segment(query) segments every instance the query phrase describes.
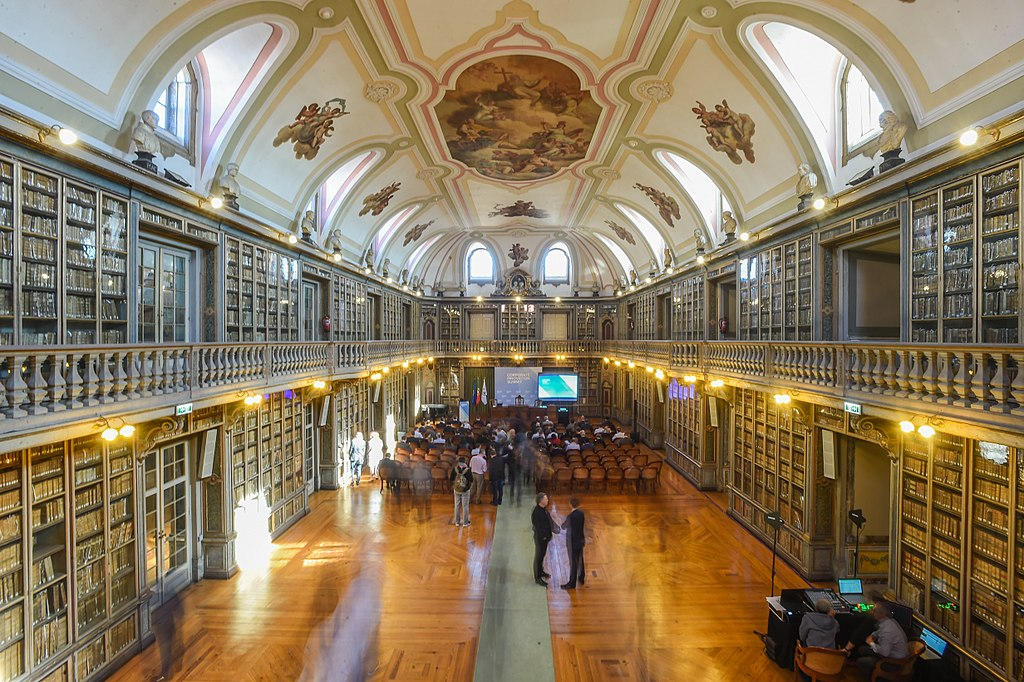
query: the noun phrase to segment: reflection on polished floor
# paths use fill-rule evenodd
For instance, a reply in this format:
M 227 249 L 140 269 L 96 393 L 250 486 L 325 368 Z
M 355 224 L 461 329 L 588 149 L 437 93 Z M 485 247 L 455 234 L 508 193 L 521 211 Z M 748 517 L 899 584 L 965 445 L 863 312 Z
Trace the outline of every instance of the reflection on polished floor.
M 494 506 L 475 506 L 472 526 L 459 530 L 449 526 L 451 496 L 436 494 L 428 504 L 379 494 L 375 485 L 365 483 L 358 489 L 315 493 L 312 512 L 279 538 L 265 568 L 250 567 L 229 581 L 207 580 L 186 590 L 182 635 L 186 650 L 174 680 L 334 680 L 361 651 L 377 662 L 373 680 L 473 680 L 495 520 Z M 590 523 L 586 587 L 571 593 L 549 588 L 548 599 L 556 680 L 788 680 L 793 676 L 765 659 L 753 630 L 764 630 L 771 553 L 725 516 L 719 505 L 668 470 L 657 496 L 596 493 L 583 499 Z M 160 672 L 160 648 L 154 644 L 113 675 L 116 681 L 154 679 Z M 564 582 L 567 569 L 564 544 L 558 536 L 548 551 L 553 586 Z M 778 586 L 803 586 L 801 580 L 780 562 Z M 559 518 L 568 511 L 567 494 L 555 495 L 555 514 Z M 516 646 L 514 641 L 482 641 L 479 646 Z M 370 636 L 380 613 L 377 641 Z

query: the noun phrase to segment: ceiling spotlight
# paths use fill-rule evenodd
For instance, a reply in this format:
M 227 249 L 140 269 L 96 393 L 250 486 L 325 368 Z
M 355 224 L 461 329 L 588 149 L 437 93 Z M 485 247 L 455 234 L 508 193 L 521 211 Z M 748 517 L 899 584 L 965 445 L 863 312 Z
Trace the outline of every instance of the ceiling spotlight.
M 914 423 L 908 420 L 904 420 L 899 422 L 899 426 L 902 432 L 907 433 L 912 433 L 915 429 Z
M 720 388 L 724 386 L 724 381 L 721 379 L 715 379 L 710 382 L 710 387 L 715 388 Z
M 917 428 L 918 434 L 927 439 L 933 437 L 936 433 L 935 429 L 931 426 L 927 424 L 923 424 Z
M 749 240 L 751 235 L 747 232 L 741 232 L 739 235 L 739 239 L 744 242 L 750 241 Z
M 294 234 L 289 234 L 287 238 L 288 243 L 291 244 L 296 244 L 298 240 L 297 236 Z
M 341 262 L 342 256 L 340 249 L 336 247 L 333 251 L 331 257 L 334 262 Z
M 214 209 L 219 209 L 223 207 L 224 201 L 222 197 L 218 196 L 211 196 L 209 199 L 209 205 Z

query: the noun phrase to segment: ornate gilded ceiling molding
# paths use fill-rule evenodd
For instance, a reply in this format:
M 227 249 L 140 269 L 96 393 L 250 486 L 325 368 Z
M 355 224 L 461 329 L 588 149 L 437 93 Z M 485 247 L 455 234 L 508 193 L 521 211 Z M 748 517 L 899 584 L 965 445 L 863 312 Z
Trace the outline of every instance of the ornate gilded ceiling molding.
M 670 99 L 674 93 L 673 87 L 668 81 L 656 79 L 650 79 L 639 81 L 632 87 L 636 96 L 644 100 L 652 102 L 656 104 Z
M 399 97 L 402 91 L 402 87 L 398 82 L 388 79 L 381 79 L 366 83 L 363 93 L 365 99 L 373 103 L 378 104 L 385 102 L 389 102 Z

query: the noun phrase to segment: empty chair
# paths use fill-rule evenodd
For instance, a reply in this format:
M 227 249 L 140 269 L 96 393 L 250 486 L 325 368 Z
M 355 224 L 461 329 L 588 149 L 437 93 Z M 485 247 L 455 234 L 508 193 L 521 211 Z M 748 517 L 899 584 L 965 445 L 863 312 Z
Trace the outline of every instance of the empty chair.
M 594 490 L 598 484 L 606 489 L 607 483 L 606 473 L 604 469 L 599 466 L 589 469 L 589 481 L 588 490 Z
M 657 483 L 658 471 L 649 466 L 642 469 L 639 485 L 645 490 L 649 489 L 652 494 L 655 490 Z
M 624 478 L 624 474 L 622 469 L 618 467 L 611 467 L 606 470 L 606 489 L 608 489 L 614 484 L 618 486 L 618 489 L 621 493 Z
M 572 470 L 572 490 L 579 490 L 584 484 L 589 482 L 590 473 L 588 469 L 582 466 L 578 466 Z
M 816 647 L 805 647 L 797 640 L 794 658 L 794 678 L 800 680 L 800 672 L 809 677 L 812 682 L 841 682 L 843 678 L 843 668 L 847 660 L 847 654 L 845 650 Z
M 643 467 L 647 465 L 649 458 L 647 454 L 638 454 L 632 456 L 633 463 L 639 467 Z
M 632 466 L 624 470 L 623 475 L 624 481 L 623 486 L 632 486 L 633 490 L 639 493 L 639 486 L 638 488 L 641 473 L 640 469 L 634 466 Z
M 565 468 L 555 469 L 552 484 L 553 493 L 563 486 L 570 487 L 573 476 L 573 470 L 566 467 Z
M 449 487 L 447 472 L 443 467 L 438 466 L 431 469 L 431 474 L 433 486 L 433 490 L 438 491 L 447 492 Z

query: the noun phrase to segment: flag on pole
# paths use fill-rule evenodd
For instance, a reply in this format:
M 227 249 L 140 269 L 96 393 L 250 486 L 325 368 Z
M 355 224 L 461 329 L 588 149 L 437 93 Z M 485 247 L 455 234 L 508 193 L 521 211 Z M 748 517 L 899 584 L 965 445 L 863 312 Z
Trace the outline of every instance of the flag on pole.
M 481 401 L 484 405 L 488 405 L 488 397 L 487 392 L 486 379 L 483 380 L 483 385 L 481 397 Z
M 473 392 L 471 398 L 471 403 L 475 405 L 479 403 L 479 389 L 478 382 L 477 378 L 474 378 L 473 387 Z

